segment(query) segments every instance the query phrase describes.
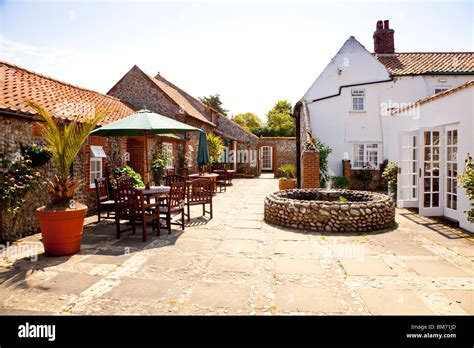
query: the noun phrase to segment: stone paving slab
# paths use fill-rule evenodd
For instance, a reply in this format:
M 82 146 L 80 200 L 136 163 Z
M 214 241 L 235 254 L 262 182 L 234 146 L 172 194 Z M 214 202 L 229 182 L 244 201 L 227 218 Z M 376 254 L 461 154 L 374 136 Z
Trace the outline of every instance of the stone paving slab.
M 219 256 L 215 256 L 208 267 L 208 271 L 217 273 L 222 272 L 235 272 L 252 273 L 255 267 L 255 261 L 254 259 L 239 257 Z
M 454 290 L 448 289 L 446 290 L 442 290 L 443 294 L 449 298 L 457 303 L 457 305 L 461 307 L 467 314 L 474 315 L 474 290 Z
M 405 243 L 395 242 L 397 243 L 386 243 L 384 246 L 388 251 L 393 253 L 398 256 L 434 256 L 436 255 L 421 245 Z
M 275 241 L 275 254 L 314 254 L 314 248 L 310 242 L 302 241 Z
M 244 229 L 240 229 L 236 230 L 231 230 L 227 233 L 226 238 L 229 239 L 244 239 L 257 240 L 261 240 L 261 234 L 260 230 L 256 230 L 252 229 L 248 230 Z
M 165 295 L 172 284 L 173 281 L 148 279 L 130 278 L 123 278 L 120 283 L 120 284 L 112 288 L 110 292 L 104 294 L 103 296 L 122 299 L 127 299 L 131 298 L 134 299 L 147 300 L 145 299 L 157 300 L 161 298 Z
M 393 276 L 397 274 L 382 260 L 369 258 L 362 260 L 353 260 L 345 259 L 340 261 L 347 275 L 354 276 Z
M 245 309 L 249 307 L 248 302 L 250 291 L 250 286 L 241 284 L 220 283 L 202 282 L 194 287 L 189 301 L 199 306 L 210 307 L 232 308 Z
M 364 302 L 368 307 L 371 313 L 375 315 L 431 315 L 435 314 L 410 290 L 377 289 L 358 289 L 357 291 Z
M 98 276 L 77 273 L 67 272 L 61 272 L 56 276 L 43 284 L 42 283 L 42 287 L 49 292 L 60 294 L 73 294 L 78 295 L 92 285 L 102 278 Z
M 277 257 L 275 260 L 275 272 L 278 274 L 283 274 L 306 275 L 322 275 L 323 271 L 319 260 L 307 259 L 300 259 Z
M 250 240 L 225 240 L 221 245 L 221 246 L 218 250 L 225 253 L 257 253 L 260 251 L 260 247 L 258 241 Z
M 247 220 L 241 219 L 239 220 L 233 220 L 230 225 L 231 227 L 236 228 L 256 229 L 260 229 L 262 225 L 262 222 L 257 220 Z
M 457 267 L 446 261 L 438 260 L 405 260 L 406 263 L 417 272 L 420 276 L 437 277 L 472 277 L 472 275 Z
M 276 232 L 275 230 L 275 239 L 277 240 L 296 241 L 305 241 L 309 240 L 309 236 L 303 233 L 277 230 Z
M 282 312 L 294 312 L 323 313 L 327 314 L 336 313 L 340 311 L 330 289 L 322 287 L 313 287 L 284 285 L 280 285 L 276 287 L 276 305 L 278 310 Z

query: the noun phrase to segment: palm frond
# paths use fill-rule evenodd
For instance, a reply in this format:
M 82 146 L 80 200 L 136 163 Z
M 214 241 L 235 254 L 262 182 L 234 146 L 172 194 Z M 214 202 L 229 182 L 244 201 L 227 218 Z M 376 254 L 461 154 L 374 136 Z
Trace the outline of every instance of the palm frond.
M 89 119 L 81 123 L 76 120 L 68 123 L 63 122 L 59 119 L 55 119 L 47 112 L 45 108 L 38 103 L 27 100 L 27 104 L 35 110 L 42 118 L 45 122 L 42 126 L 42 133 L 45 140 L 47 142 L 52 153 L 52 158 L 56 165 L 59 172 L 59 176 L 55 176 L 54 179 L 49 181 L 48 185 L 50 191 L 54 197 L 60 200 L 71 199 L 78 187 L 79 182 L 70 177 L 70 169 L 76 157 L 90 133 L 107 114 L 105 111 L 98 111 Z

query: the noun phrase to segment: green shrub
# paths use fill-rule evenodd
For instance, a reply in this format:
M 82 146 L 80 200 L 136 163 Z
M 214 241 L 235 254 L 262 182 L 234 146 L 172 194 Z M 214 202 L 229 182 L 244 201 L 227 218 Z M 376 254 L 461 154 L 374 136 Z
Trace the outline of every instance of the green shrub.
M 351 186 L 351 182 L 347 177 L 341 176 L 333 176 L 332 178 L 333 188 L 343 189 L 350 188 Z
M 474 200 L 474 174 L 472 158 L 473 157 L 469 156 L 465 161 L 464 172 L 458 176 L 458 187 L 466 189 L 466 195 L 469 200 Z M 472 208 L 464 212 L 466 215 L 467 219 L 470 223 L 474 223 L 474 212 Z
M 123 167 L 118 167 L 113 170 L 115 177 L 117 177 L 128 176 L 132 178 L 132 183 L 134 187 L 143 187 L 144 185 L 140 174 L 134 171 L 131 167 L 127 166 L 121 166 Z
M 286 179 L 295 178 L 296 176 L 296 167 L 292 164 L 286 164 L 279 167 L 278 170 L 284 173 Z
M 17 162 L 11 162 L 2 157 L 2 169 L 0 172 L 0 212 L 6 212 L 12 214 L 17 214 L 22 206 L 27 202 L 27 193 L 39 187 L 43 184 L 43 173 L 38 169 L 31 166 L 31 160 L 21 157 Z
M 382 178 L 387 181 L 387 183 L 392 193 L 396 195 L 397 189 L 397 181 L 398 167 L 396 163 L 394 162 L 389 162 L 386 166 L 382 173 Z

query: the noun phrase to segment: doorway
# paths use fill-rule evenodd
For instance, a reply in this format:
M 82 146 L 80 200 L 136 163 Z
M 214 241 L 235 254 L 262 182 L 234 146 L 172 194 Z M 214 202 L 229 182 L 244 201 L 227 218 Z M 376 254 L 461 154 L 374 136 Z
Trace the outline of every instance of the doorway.
M 261 152 L 262 170 L 265 171 L 272 171 L 273 169 L 273 150 L 272 146 L 262 146 L 261 148 Z

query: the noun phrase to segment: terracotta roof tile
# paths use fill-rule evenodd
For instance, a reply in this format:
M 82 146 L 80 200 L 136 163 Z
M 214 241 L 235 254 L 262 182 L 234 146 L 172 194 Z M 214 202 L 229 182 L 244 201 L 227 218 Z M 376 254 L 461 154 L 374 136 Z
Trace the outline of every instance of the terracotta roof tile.
M 94 91 L 82 88 L 50 78 L 0 60 L 0 110 L 15 112 L 27 115 L 36 115 L 36 112 L 25 103 L 27 99 L 37 102 L 44 106 L 53 116 L 64 119 L 73 120 L 78 118 L 81 122 L 92 116 L 95 110 L 104 110 L 110 112 L 100 124 L 106 124 L 118 120 L 131 114 L 135 111 L 130 107 L 116 98 L 98 93 Z
M 374 54 L 374 57 L 384 64 L 392 75 L 402 75 L 448 73 L 474 73 L 474 52 L 460 52 L 438 53 L 420 52 L 418 53 L 406 53 L 384 54 Z
M 398 114 L 402 113 L 407 110 L 413 108 L 431 101 L 437 99 L 441 98 L 456 92 L 463 89 L 471 87 L 474 87 L 474 80 L 470 80 L 462 84 L 431 96 L 421 99 L 418 100 L 413 103 L 410 104 L 403 107 L 391 110 L 392 115 L 393 114 Z

